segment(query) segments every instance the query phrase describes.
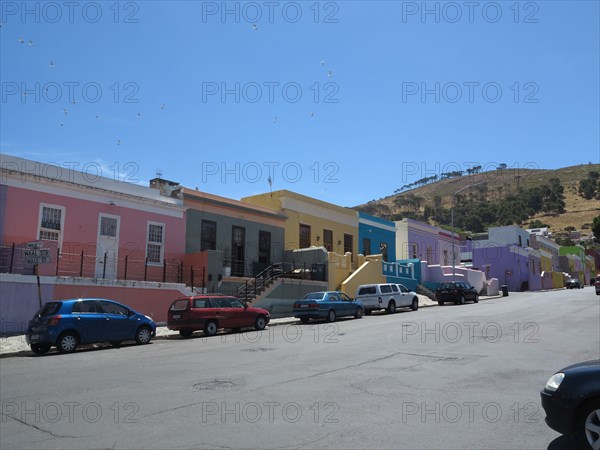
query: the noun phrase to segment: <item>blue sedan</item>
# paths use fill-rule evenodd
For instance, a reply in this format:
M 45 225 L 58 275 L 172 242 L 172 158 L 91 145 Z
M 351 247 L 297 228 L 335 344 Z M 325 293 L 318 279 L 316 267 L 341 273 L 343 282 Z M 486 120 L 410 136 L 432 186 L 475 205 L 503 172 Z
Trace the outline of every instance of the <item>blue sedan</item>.
M 108 342 L 117 346 L 123 341 L 134 340 L 139 344 L 147 344 L 156 333 L 156 325 L 151 318 L 135 311 L 122 304 L 106 299 L 87 298 L 55 301 L 47 303 L 37 312 L 29 323 L 26 335 L 26 340 L 33 352 L 37 354 L 45 354 L 52 346 L 56 346 L 60 353 L 71 353 L 81 344 L 88 344 L 102 342 Z
M 355 301 L 342 292 L 336 291 L 325 291 L 323 292 L 315 292 L 305 295 L 303 299 L 295 302 L 293 306 L 293 313 L 295 317 L 300 319 L 304 323 L 308 323 L 310 319 L 324 319 L 328 322 L 333 322 L 339 317 L 352 316 L 357 319 L 362 317 L 364 313 L 363 305 L 359 301 Z

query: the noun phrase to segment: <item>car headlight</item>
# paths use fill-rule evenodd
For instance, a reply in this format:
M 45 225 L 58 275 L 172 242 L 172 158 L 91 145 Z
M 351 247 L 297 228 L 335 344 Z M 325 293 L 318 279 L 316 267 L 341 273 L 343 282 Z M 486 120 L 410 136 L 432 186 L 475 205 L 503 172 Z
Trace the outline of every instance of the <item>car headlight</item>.
M 549 391 L 556 391 L 562 382 L 566 374 L 562 373 L 556 373 L 548 380 L 546 384 L 545 389 Z

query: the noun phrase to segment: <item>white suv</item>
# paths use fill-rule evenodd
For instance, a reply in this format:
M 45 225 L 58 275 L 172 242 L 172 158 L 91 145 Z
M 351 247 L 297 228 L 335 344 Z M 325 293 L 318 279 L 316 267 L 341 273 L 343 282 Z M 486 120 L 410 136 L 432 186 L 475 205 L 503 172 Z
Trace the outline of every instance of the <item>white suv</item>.
M 416 293 L 411 291 L 401 284 L 385 283 L 383 284 L 367 284 L 358 286 L 356 292 L 355 299 L 360 301 L 363 305 L 365 314 L 369 315 L 372 311 L 384 309 L 389 313 L 394 313 L 397 307 L 409 307 L 415 312 L 418 308 L 418 298 Z

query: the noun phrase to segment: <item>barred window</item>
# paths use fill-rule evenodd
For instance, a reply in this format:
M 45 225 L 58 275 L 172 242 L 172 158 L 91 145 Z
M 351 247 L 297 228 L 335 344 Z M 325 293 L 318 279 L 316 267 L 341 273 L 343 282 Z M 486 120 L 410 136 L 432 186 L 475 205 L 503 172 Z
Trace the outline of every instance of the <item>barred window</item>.
M 60 241 L 61 233 L 63 224 L 62 221 L 64 208 L 56 206 L 46 206 L 42 205 L 40 217 L 40 225 L 38 237 L 41 240 L 45 240 Z
M 164 224 L 148 223 L 147 246 L 146 254 L 148 263 L 155 264 L 159 264 L 163 263 L 164 249 L 163 245 L 164 241 Z

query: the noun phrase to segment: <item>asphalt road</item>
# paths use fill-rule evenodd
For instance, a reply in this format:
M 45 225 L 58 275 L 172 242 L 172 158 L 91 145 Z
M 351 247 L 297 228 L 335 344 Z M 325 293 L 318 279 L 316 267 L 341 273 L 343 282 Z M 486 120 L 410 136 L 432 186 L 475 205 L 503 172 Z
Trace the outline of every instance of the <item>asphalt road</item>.
M 272 327 L 263 331 L 184 340 L 161 340 L 148 345 L 78 351 L 74 354 L 0 359 L 0 448 L 54 448 L 58 449 L 117 448 L 173 449 L 186 448 L 335 448 L 451 449 L 575 449 L 573 442 L 546 427 L 538 393 L 552 373 L 571 363 L 600 357 L 600 299 L 589 286 L 582 290 L 524 293 L 462 306 L 447 306 L 343 320 L 330 324 L 289 325 Z

